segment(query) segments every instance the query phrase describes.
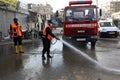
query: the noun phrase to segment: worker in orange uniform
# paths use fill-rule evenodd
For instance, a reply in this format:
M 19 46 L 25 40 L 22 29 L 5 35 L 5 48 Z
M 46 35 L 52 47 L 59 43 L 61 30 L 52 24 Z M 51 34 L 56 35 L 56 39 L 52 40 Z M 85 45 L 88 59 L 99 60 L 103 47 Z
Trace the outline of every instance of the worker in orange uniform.
M 22 45 L 22 32 L 20 23 L 19 23 L 17 18 L 15 18 L 12 20 L 15 21 L 10 24 L 10 34 L 13 39 L 14 44 L 15 48 L 15 52 L 16 54 L 20 53 L 24 53 Z
M 50 56 L 50 49 L 51 41 L 52 37 L 57 39 L 58 41 L 59 39 L 59 38 L 55 36 L 52 32 L 52 26 L 51 28 L 52 21 L 50 20 L 48 20 L 46 25 L 43 30 L 43 34 L 42 38 L 43 44 L 42 57 L 43 60 L 46 59 L 45 56 L 46 51 L 47 53 L 47 58 L 48 58 L 52 58 L 52 56 Z

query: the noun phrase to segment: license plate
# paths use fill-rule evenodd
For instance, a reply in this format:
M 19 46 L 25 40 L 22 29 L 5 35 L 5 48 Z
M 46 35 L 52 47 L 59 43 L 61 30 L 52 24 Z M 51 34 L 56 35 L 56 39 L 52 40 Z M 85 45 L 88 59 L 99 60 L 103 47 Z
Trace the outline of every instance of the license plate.
M 78 38 L 75 40 L 80 41 L 86 41 L 86 39 L 84 38 Z
M 115 34 L 115 32 L 109 32 L 109 34 Z
M 77 32 L 80 33 L 84 33 L 86 31 L 82 30 L 78 30 Z

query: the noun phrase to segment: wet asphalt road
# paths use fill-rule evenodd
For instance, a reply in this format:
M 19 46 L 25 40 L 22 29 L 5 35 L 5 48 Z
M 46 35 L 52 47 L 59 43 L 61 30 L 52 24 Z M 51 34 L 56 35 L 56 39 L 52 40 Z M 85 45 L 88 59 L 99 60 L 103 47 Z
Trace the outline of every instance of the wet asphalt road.
M 11 44 L 1 45 L 0 48 L 0 80 L 120 80 L 120 55 L 120 47 L 119 38 L 117 39 L 110 39 L 104 38 L 106 39 L 99 39 L 96 45 L 96 47 L 95 49 L 91 49 L 89 44 L 85 45 L 78 42 L 79 43 L 75 43 L 70 41 L 66 42 L 61 40 L 56 42 L 55 44 L 51 46 L 51 55 L 54 57 L 51 59 L 47 59 L 44 61 L 42 60 L 41 55 L 42 48 L 42 44 L 41 40 L 37 40 L 24 43 L 24 49 L 25 53 L 21 55 L 15 55 L 14 53 L 14 49 L 12 43 Z M 64 43 L 65 45 L 62 44 Z

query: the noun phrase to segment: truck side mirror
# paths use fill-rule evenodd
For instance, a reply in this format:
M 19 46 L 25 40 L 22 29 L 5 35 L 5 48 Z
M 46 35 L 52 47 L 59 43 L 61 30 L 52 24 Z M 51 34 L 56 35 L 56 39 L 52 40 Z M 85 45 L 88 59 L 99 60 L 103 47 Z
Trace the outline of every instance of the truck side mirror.
M 100 16 L 102 16 L 102 9 L 100 9 L 100 13 L 99 11 Z
M 55 17 L 58 17 L 59 15 L 58 9 L 55 14 Z

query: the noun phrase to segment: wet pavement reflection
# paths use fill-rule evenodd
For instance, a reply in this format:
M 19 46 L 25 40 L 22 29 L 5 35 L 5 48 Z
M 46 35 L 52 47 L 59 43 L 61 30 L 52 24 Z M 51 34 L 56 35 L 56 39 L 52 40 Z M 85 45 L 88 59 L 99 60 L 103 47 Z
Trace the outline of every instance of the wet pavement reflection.
M 105 54 L 109 54 L 104 52 L 106 51 L 104 50 L 108 51 L 108 49 L 100 47 L 99 43 L 96 45 L 98 45 L 95 49 L 91 49 L 89 46 L 89 45 L 90 44 L 86 45 L 79 43 L 75 43 L 70 41 L 70 46 L 64 45 L 62 40 L 56 42 L 54 46 L 53 44 L 51 47 L 51 54 L 53 57 L 53 58 L 42 60 L 41 55 L 42 48 L 42 44 L 41 40 L 37 40 L 39 41 L 24 44 L 24 47 L 25 53 L 21 55 L 19 54 L 14 54 L 14 50 L 12 45 L 10 45 L 0 46 L 0 80 L 119 80 L 119 72 L 118 74 L 112 73 L 112 70 L 110 71 L 100 67 L 101 66 L 95 62 L 98 62 L 102 63 L 103 66 L 107 64 L 108 64 L 106 60 L 103 59 L 107 57 Z M 117 53 L 112 53 L 108 55 L 111 56 L 112 54 L 116 54 L 117 56 Z M 101 53 L 102 49 L 104 49 L 103 52 L 102 51 Z M 84 56 L 85 55 L 89 56 L 88 57 Z M 82 53 L 86 53 L 84 55 Z M 108 68 L 110 66 L 109 64 Z M 72 48 L 74 47 L 75 49 Z M 112 48 L 108 48 L 110 49 Z M 117 52 L 116 50 L 115 52 Z M 94 62 L 92 61 L 96 61 Z M 71 46 L 73 47 L 70 47 Z M 119 53 L 119 50 L 118 51 Z M 91 59 L 93 60 L 90 60 Z M 112 65 L 112 62 L 111 63 Z

